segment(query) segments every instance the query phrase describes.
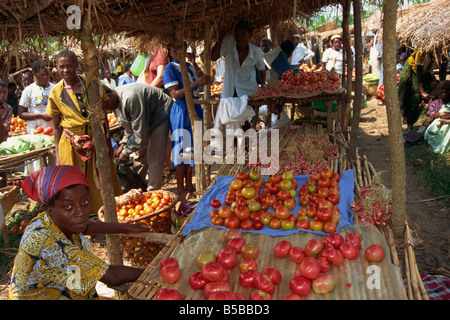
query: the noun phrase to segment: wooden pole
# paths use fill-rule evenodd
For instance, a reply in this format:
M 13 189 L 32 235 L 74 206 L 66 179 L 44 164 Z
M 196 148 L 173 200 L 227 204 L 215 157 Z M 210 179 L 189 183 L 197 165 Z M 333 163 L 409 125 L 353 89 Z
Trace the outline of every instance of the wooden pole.
M 190 84 L 187 66 L 186 59 L 186 47 L 183 43 L 181 50 L 178 49 L 177 51 L 181 51 L 181 55 L 179 52 L 180 66 L 182 75 L 183 85 L 185 89 L 185 97 L 193 134 L 193 148 L 194 152 L 200 148 L 196 147 L 199 143 L 196 138 L 196 131 L 194 130 L 196 121 L 201 121 L 197 114 L 195 110 L 195 106 L 193 97 L 190 88 Z M 203 182 L 203 168 L 201 164 L 195 164 L 195 169 L 196 187 L 198 192 L 204 191 L 205 187 L 202 182 Z M 204 150 L 201 147 L 200 150 Z M 195 159 L 195 153 L 194 156 Z
M 204 72 L 207 76 L 211 74 L 211 26 L 209 22 L 205 22 L 204 47 L 203 56 L 204 68 Z M 204 131 L 212 128 L 212 104 L 207 103 L 204 108 Z M 204 166 L 205 183 L 205 187 L 209 186 L 211 182 L 211 166 L 205 163 Z M 204 88 L 204 100 L 209 101 L 211 97 L 211 87 L 207 84 Z
M 389 32 L 383 32 L 383 59 L 384 63 L 383 70 L 383 75 L 385 90 L 389 137 L 390 154 L 392 173 L 391 179 L 392 183 L 392 226 L 395 234 L 400 237 L 404 234 L 406 218 L 406 183 L 404 147 L 402 131 L 402 118 L 398 98 L 396 76 L 396 31 L 397 9 L 397 1 L 393 0 L 385 0 L 383 4 L 383 11 L 384 15 L 383 24 L 383 30 L 389 30 Z
M 363 75 L 362 66 L 363 68 L 362 59 L 362 52 L 363 48 L 362 43 L 362 31 L 361 12 L 362 8 L 361 4 L 361 0 L 353 0 L 354 24 L 355 48 L 355 87 L 354 96 L 353 111 L 353 115 L 351 123 L 350 143 L 349 150 L 349 156 L 351 160 L 355 160 L 356 158 L 357 138 L 358 134 L 361 110 L 362 86 L 362 73 Z
M 99 171 L 101 190 L 101 195 L 104 205 L 104 212 L 105 222 L 113 222 L 117 223 L 116 205 L 111 174 L 109 149 L 106 143 L 106 138 L 104 128 L 107 124 L 105 121 L 106 117 L 102 107 L 102 100 L 100 94 L 101 87 L 98 78 L 99 65 L 98 64 L 98 52 L 93 41 L 92 42 L 90 23 L 88 15 L 84 15 L 82 22 L 82 28 L 78 35 L 83 53 L 83 68 L 86 75 L 86 79 L 87 109 L 90 114 L 89 118 L 93 133 L 93 139 L 97 158 L 96 165 Z M 107 235 L 107 250 L 109 263 L 113 265 L 122 265 L 123 261 L 120 243 L 120 238 L 117 236 Z
M 343 30 L 343 35 L 344 49 L 347 62 L 346 65 L 346 77 L 345 81 L 346 93 L 344 101 L 341 120 L 342 128 L 343 132 L 348 132 L 348 126 L 350 118 L 350 108 L 352 88 L 352 84 L 353 62 L 351 46 L 349 27 L 351 0 L 347 0 L 344 4 L 344 14 L 342 26 Z

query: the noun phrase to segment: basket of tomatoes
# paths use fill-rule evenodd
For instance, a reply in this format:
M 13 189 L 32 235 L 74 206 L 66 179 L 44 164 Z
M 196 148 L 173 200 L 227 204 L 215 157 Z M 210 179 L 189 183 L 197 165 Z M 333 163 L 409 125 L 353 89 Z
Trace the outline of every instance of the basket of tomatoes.
M 172 234 L 172 229 L 171 211 L 175 206 L 179 199 L 177 195 L 171 192 L 164 190 L 159 190 L 144 192 L 140 189 L 132 189 L 126 193 L 115 198 L 118 222 L 131 224 L 138 223 L 144 223 L 151 226 L 156 233 L 163 233 Z M 149 241 L 145 238 L 127 236 L 120 239 L 124 258 L 137 267 L 142 267 L 148 265 L 159 252 L 164 245 L 153 241 Z M 104 210 L 102 206 L 98 212 L 100 220 L 104 220 Z
M 145 192 L 139 189 L 133 189 L 122 195 L 115 198 L 118 221 L 120 223 L 144 223 L 152 226 L 155 232 L 162 233 L 171 233 L 171 225 L 172 225 L 170 213 L 175 206 L 179 199 L 177 195 L 169 191 L 163 190 L 157 190 Z M 99 211 L 99 217 L 103 218 L 103 206 Z

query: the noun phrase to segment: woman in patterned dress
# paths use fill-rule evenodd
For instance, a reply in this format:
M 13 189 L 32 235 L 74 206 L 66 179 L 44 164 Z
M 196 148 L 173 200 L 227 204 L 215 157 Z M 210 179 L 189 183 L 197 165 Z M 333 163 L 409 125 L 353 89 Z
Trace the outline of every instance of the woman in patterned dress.
M 115 286 L 125 283 L 134 281 L 140 276 L 144 269 L 122 266 L 112 266 L 103 261 L 91 252 L 89 240 L 85 235 L 112 233 L 135 233 L 151 231 L 151 227 L 143 224 L 119 224 L 90 221 L 91 206 L 89 198 L 89 187 L 88 182 L 79 168 L 72 166 L 48 166 L 33 173 L 22 182 L 22 189 L 31 199 L 45 204 L 45 211 L 34 218 L 26 228 L 21 240 L 18 253 L 14 261 L 9 294 L 11 300 L 85 300 L 98 298 L 95 287 L 98 280 L 110 286 Z

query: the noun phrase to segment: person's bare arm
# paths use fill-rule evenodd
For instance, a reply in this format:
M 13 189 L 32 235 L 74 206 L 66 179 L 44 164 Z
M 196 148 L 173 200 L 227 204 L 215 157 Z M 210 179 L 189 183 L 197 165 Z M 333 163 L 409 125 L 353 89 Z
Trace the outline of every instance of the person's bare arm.
M 61 120 L 60 116 L 54 116 L 56 117 L 52 117 L 53 121 L 53 125 L 54 131 L 53 130 L 54 136 L 55 147 L 56 159 L 56 165 L 58 165 L 60 164 L 59 153 L 59 143 L 62 133 L 62 127 L 60 126 Z
M 126 266 L 116 266 L 110 265 L 107 272 L 103 276 L 100 281 L 104 283 L 110 287 L 118 286 L 129 282 L 133 282 L 138 279 L 145 269 L 143 268 L 138 268 Z

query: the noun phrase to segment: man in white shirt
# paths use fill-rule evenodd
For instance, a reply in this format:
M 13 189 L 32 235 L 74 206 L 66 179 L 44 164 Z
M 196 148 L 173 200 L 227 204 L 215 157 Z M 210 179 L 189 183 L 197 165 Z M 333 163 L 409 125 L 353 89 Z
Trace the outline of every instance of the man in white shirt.
M 225 38 L 223 33 L 219 38 L 211 53 L 211 59 L 214 61 L 221 57 L 225 57 L 225 68 L 224 81 L 222 91 L 222 98 L 239 97 L 256 93 L 258 89 L 258 85 L 256 79 L 256 66 L 260 73 L 261 83 L 265 83 L 265 66 L 262 53 L 260 48 L 250 42 L 252 29 L 247 22 L 241 21 L 235 26 L 234 36 L 229 36 Z
M 298 66 L 314 57 L 315 54 L 302 43 L 301 43 L 299 34 L 294 34 L 292 37 L 292 42 L 294 43 L 295 47 L 291 57 L 291 65 L 295 67 L 299 67 Z

